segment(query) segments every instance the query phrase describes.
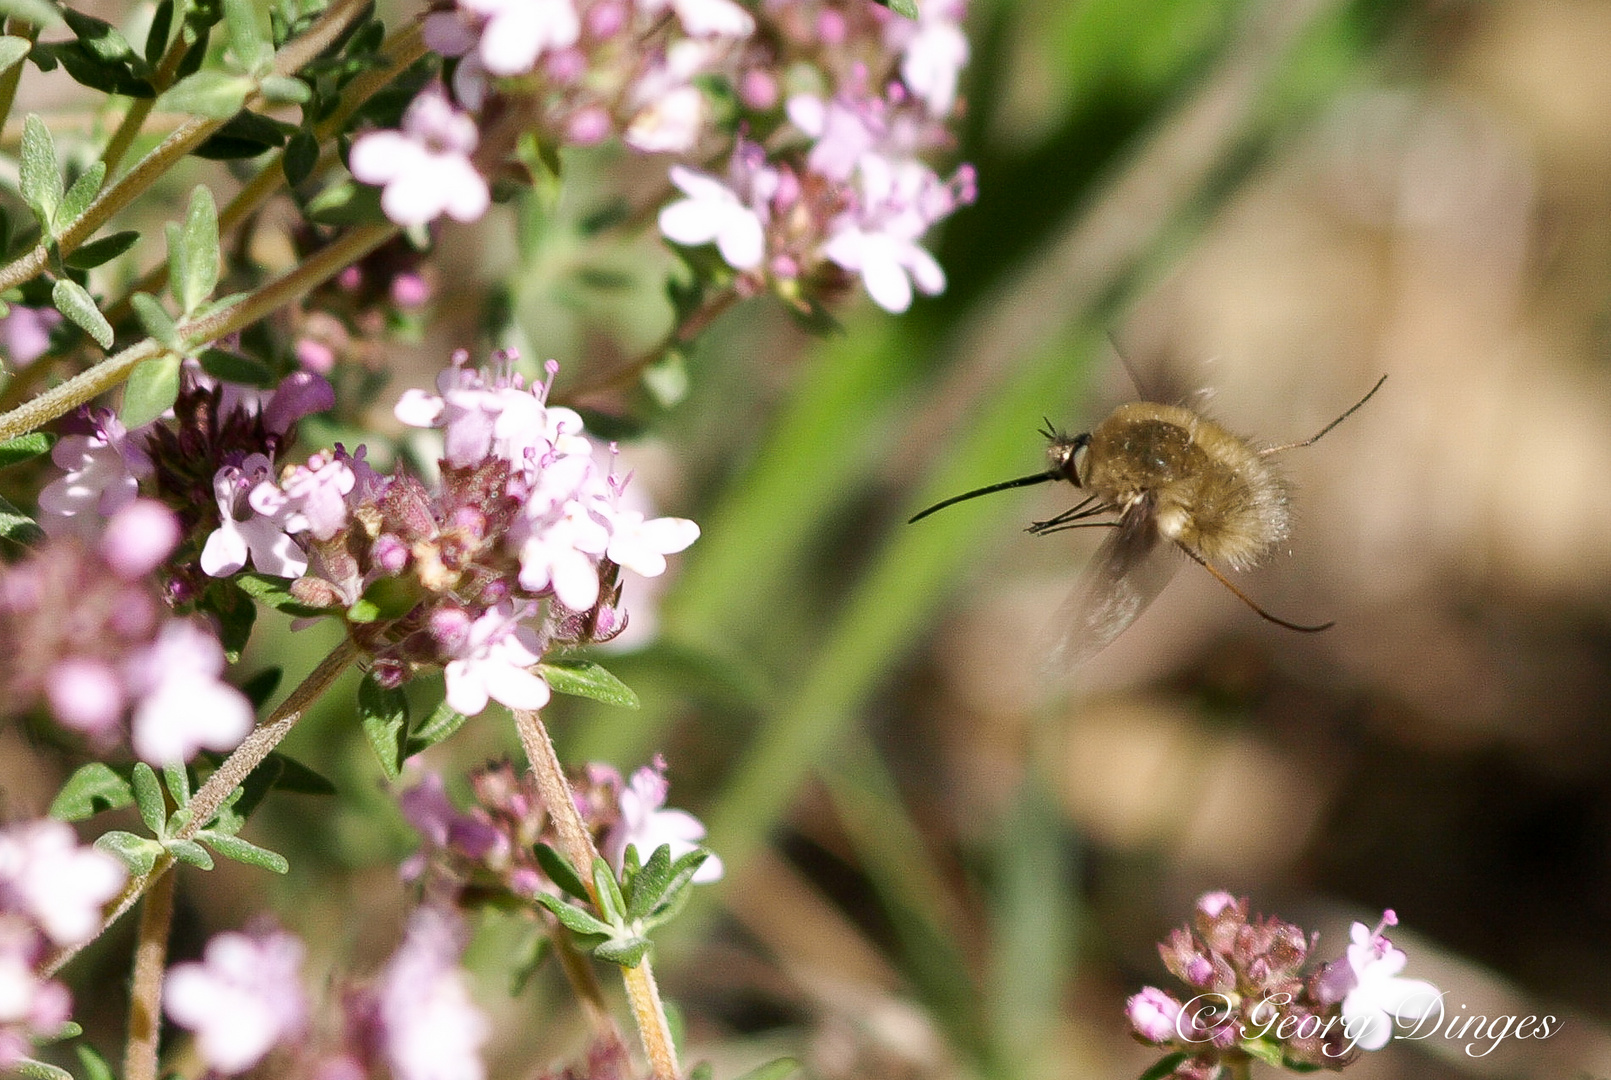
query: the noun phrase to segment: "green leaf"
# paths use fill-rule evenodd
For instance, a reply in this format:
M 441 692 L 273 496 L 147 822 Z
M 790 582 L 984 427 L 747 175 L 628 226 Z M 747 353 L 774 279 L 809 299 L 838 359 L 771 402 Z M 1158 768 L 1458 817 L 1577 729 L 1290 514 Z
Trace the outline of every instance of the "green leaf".
M 131 779 L 133 795 L 142 819 L 154 836 L 164 837 L 167 820 L 166 804 L 155 772 L 146 762 L 137 762 L 133 767 Z
M 549 845 L 540 842 L 534 845 L 534 855 L 540 867 L 554 884 L 569 895 L 581 900 L 589 899 L 586 889 L 576 868 L 558 851 Z
M 113 341 L 113 330 L 110 324 L 98 309 L 92 297 L 84 287 L 67 278 L 59 278 L 52 289 L 52 300 L 55 307 L 69 320 L 83 330 L 104 349 L 109 349 Z
M 204 371 L 217 378 L 229 382 L 262 388 L 270 387 L 277 382 L 274 371 L 265 363 L 255 358 L 221 349 L 204 349 L 198 358 Z
M 281 874 L 289 873 L 289 863 L 282 855 L 257 846 L 236 836 L 204 829 L 197 837 L 220 855 L 233 860 Z
M 287 142 L 282 159 L 282 166 L 288 185 L 293 188 L 299 185 L 311 175 L 319 157 L 319 142 L 311 131 L 301 130 Z
M 120 66 L 143 65 L 143 58 L 139 57 L 127 40 L 111 23 L 67 8 L 61 12 L 69 27 L 74 33 L 86 55 L 103 63 Z
M 352 181 L 342 181 L 325 189 L 309 201 L 304 208 L 305 216 L 314 223 L 328 225 L 348 225 L 381 224 L 388 221 L 380 207 L 381 188 L 362 185 Z
M 35 431 L 4 442 L 0 444 L 0 469 L 10 467 L 43 454 L 50 450 L 55 441 L 55 436 L 46 432 Z
M 261 710 L 280 684 L 283 677 L 283 669 L 277 666 L 264 669 L 246 680 L 240 687 L 241 692 L 250 700 L 255 710 Z
M 154 68 L 158 65 L 167 45 L 171 30 L 174 11 L 174 0 L 160 0 L 154 11 L 144 44 L 143 55 L 148 65 Z
M 600 935 L 610 936 L 614 931 L 610 926 L 578 907 L 546 893 L 538 893 L 534 899 L 550 910 L 566 928 L 579 935 L 587 936 Z
M 1256 1059 L 1273 1067 L 1281 1067 L 1283 1054 L 1282 1048 L 1273 1042 L 1266 1039 L 1245 1040 L 1238 1044 L 1240 1049 Z
M 59 236 L 83 214 L 99 193 L 106 176 L 106 165 L 96 160 L 69 188 L 53 216 L 53 234 Z
M 597 902 L 603 916 L 611 925 L 618 927 L 625 925 L 625 913 L 626 905 L 612 869 L 602 857 L 595 857 L 592 868 L 592 876 L 597 896 Z
M 224 648 L 226 659 L 231 663 L 238 662 L 242 651 L 249 640 L 256 616 L 256 607 L 248 596 L 230 579 L 214 579 L 203 594 L 201 606 L 215 615 L 219 625 L 220 641 Z
M 632 864 L 637 861 L 638 855 L 635 844 L 628 844 L 622 878 L 626 882 L 627 916 L 630 920 L 640 919 L 655 906 L 671 876 L 670 848 L 668 844 L 662 844 L 652 852 L 648 862 L 634 870 Z
M 8 16 L 42 28 L 53 28 L 62 24 L 63 20 L 60 12 L 54 5 L 43 0 L 0 0 L 0 15 Z
M 187 316 L 197 311 L 213 292 L 219 278 L 220 256 L 217 211 L 210 189 L 198 184 L 192 191 L 184 226 L 175 243 L 175 231 L 170 226 L 168 234 L 171 273 L 170 288 L 183 313 Z
M 256 157 L 270 150 L 284 145 L 288 136 L 299 129 L 295 126 L 248 110 L 242 109 L 192 152 L 195 156 L 212 160 L 232 160 Z
M 640 965 L 652 946 L 648 938 L 634 937 L 607 940 L 594 948 L 594 955 L 603 960 L 628 968 L 634 968 Z
M 737 1078 L 735 1080 L 783 1080 L 801 1068 L 799 1061 L 790 1057 L 780 1057 L 761 1065 Z
M 403 744 L 409 713 L 407 698 L 401 688 L 381 688 L 371 671 L 360 683 L 357 696 L 359 713 L 364 731 L 388 779 L 395 780 L 400 774 L 404 759 Z
M 1174 1072 L 1177 1067 L 1190 1056 L 1184 1052 L 1176 1052 L 1165 1056 L 1143 1073 L 1137 1080 L 1162 1080 Z
M 572 659 L 551 661 L 538 665 L 537 672 L 555 692 L 588 698 L 609 704 L 634 709 L 639 708 L 639 700 L 634 692 L 605 668 L 595 662 Z
M 4 72 L 27 57 L 32 47 L 32 42 L 25 38 L 7 35 L 0 37 L 0 72 Z
M 238 113 L 256 84 L 252 78 L 211 70 L 197 72 L 178 82 L 161 96 L 155 107 L 159 110 L 195 115 L 214 120 L 226 120 Z
M 411 757 L 451 736 L 465 723 L 467 717 L 455 710 L 444 699 L 424 721 L 410 732 L 405 748 L 405 757 Z
M 43 120 L 36 114 L 29 113 L 25 119 L 20 148 L 19 187 L 23 199 L 33 212 L 42 230 L 48 233 L 64 193 L 64 182 L 56 156 L 52 137 Z
M 257 4 L 249 0 L 223 0 L 223 15 L 228 34 L 229 48 L 242 68 L 255 74 L 272 59 L 272 49 L 264 35 L 257 19 Z
M 914 21 L 919 19 L 920 13 L 914 0 L 875 0 L 896 13 Z
M 689 1080 L 714 1080 L 714 1073 L 713 1066 L 707 1061 L 701 1061 L 693 1067 L 689 1074 Z
M 149 100 L 156 95 L 150 80 L 135 72 L 137 58 L 121 61 L 109 61 L 98 56 L 82 40 L 55 44 L 36 44 L 32 54 L 34 61 L 42 66 L 46 62 L 58 60 L 71 78 L 82 85 L 109 94 L 117 94 Z
M 86 1044 L 80 1044 L 74 1047 L 85 1074 L 84 1080 L 115 1080 L 115 1076 L 106 1061 L 93 1047 Z
M 264 96 L 268 101 L 279 104 L 304 104 L 312 99 L 312 91 L 306 82 L 298 78 L 283 76 L 266 76 L 261 83 L 261 89 Z
M 163 780 L 168 792 L 176 806 L 183 807 L 189 803 L 191 796 L 190 778 L 186 768 L 181 762 L 163 766 Z
M 142 875 L 149 873 L 153 867 L 157 857 L 163 853 L 163 845 L 159 841 L 140 837 L 122 830 L 112 830 L 95 839 L 93 847 L 119 859 L 133 874 Z
M 77 769 L 68 779 L 50 805 L 48 815 L 56 820 L 67 821 L 82 821 L 104 810 L 118 809 L 134 802 L 134 793 L 130 783 L 104 763 L 92 762 Z
M 642 380 L 645 387 L 658 405 L 663 409 L 670 409 L 681 403 L 687 396 L 690 386 L 690 380 L 683 351 L 673 348 L 643 371 Z
M 205 870 L 213 870 L 214 862 L 210 853 L 194 840 L 177 840 L 169 842 L 166 846 L 168 851 L 178 860 Z
M 31 517 L 21 511 L 4 498 L 0 496 L 0 536 L 16 543 L 26 545 L 33 544 L 44 538 L 44 532 Z
M 662 916 L 680 907 L 696 873 L 712 855 L 705 848 L 697 848 L 672 862 L 662 877 L 640 886 L 640 895 L 634 896 L 632 908 L 634 918 L 645 919 Z M 645 875 L 650 868 L 645 867 Z
M 178 333 L 176 322 L 156 297 L 144 292 L 135 292 L 129 299 L 146 334 L 172 353 L 184 352 L 183 343 Z
M 174 404 L 179 393 L 181 360 L 179 356 L 170 352 L 143 362 L 134 368 L 124 388 L 120 419 L 126 428 L 131 431 L 158 418 Z
M 279 769 L 272 786 L 276 789 L 292 793 L 327 796 L 336 794 L 338 790 L 333 782 L 306 765 L 277 752 L 269 755 L 268 761 L 278 763 Z
M 26 1057 L 22 1057 L 10 1065 L 7 1071 L 30 1080 L 74 1080 L 71 1073 L 57 1066 Z
M 307 605 L 297 600 L 289 590 L 291 579 L 279 578 L 254 572 L 235 575 L 234 580 L 241 590 L 254 599 L 282 612 L 298 618 L 318 616 L 328 614 L 325 610 Z
M 104 264 L 128 251 L 140 238 L 141 234 L 133 229 L 115 233 L 89 243 L 80 246 L 65 257 L 66 265 L 74 269 L 88 270 Z
M 426 595 L 416 576 L 410 575 L 406 577 L 381 577 L 372 582 L 359 599 L 348 608 L 347 616 L 350 621 L 357 623 L 365 623 L 399 618 L 413 610 Z

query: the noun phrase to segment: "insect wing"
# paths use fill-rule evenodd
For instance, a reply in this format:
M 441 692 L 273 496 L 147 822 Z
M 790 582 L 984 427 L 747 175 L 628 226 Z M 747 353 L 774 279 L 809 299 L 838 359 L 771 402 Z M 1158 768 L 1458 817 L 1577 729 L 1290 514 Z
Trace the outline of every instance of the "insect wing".
M 1169 582 L 1180 564 L 1158 533 L 1151 500 L 1146 498 L 1126 510 L 1113 530 L 1095 554 L 1083 578 L 1061 612 L 1058 625 L 1065 629 L 1053 656 L 1060 665 L 1079 665 L 1106 647 L 1137 618 Z

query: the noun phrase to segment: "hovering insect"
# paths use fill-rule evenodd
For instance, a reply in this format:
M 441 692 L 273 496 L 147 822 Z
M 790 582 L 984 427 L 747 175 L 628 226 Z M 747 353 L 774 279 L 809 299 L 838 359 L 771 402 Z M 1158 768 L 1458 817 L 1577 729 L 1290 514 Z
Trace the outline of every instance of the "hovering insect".
M 1385 383 L 1385 374 L 1362 399 L 1307 440 L 1261 448 L 1184 406 L 1138 401 L 1120 406 L 1092 431 L 1071 437 L 1046 427 L 1048 469 L 1042 472 L 976 489 L 937 503 L 911 518 L 910 524 L 961 501 L 1004 490 L 1064 479 L 1088 494 L 1083 501 L 1051 519 L 1034 522 L 1027 531 L 1042 536 L 1074 528 L 1101 527 L 1114 529 L 1095 555 L 1085 578 L 1070 602 L 1068 629 L 1058 653 L 1072 663 L 1083 661 L 1109 644 L 1139 616 L 1174 574 L 1175 562 L 1165 557 L 1170 545 L 1184 552 L 1260 616 L 1287 629 L 1307 633 L 1323 631 L 1335 624 L 1303 625 L 1275 617 L 1242 592 L 1214 563 L 1223 562 L 1234 570 L 1248 570 L 1289 535 L 1291 520 L 1287 487 L 1270 459 L 1278 453 L 1312 445 L 1363 406 Z

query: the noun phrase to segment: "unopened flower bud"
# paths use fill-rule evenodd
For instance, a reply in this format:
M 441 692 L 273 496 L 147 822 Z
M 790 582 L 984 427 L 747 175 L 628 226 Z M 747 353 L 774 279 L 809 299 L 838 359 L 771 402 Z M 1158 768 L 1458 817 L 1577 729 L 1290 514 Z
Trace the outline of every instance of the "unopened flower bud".
M 1135 1033 L 1143 1040 L 1155 1044 L 1164 1044 L 1176 1038 L 1182 1006 L 1170 995 L 1155 987 L 1145 987 L 1138 993 L 1129 998 L 1126 1004 L 1126 1015 Z

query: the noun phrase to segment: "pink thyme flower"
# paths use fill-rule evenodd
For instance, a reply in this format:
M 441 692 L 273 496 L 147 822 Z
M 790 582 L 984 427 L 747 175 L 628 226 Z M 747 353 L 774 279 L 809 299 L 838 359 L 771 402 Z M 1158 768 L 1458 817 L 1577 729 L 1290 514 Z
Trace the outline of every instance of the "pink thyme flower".
M 208 942 L 202 961 L 177 964 L 168 973 L 163 995 L 164 1008 L 171 1020 L 195 1033 L 198 1054 L 209 1069 L 225 1075 L 239 1074 L 255 1066 L 274 1046 L 300 1037 L 307 1025 L 307 1002 L 299 974 L 306 950 L 300 940 L 285 931 L 253 936 L 235 932 L 219 933 Z
M 531 71 L 543 53 L 569 47 L 577 42 L 582 24 L 572 0 L 459 0 L 458 12 L 438 12 L 427 17 L 424 29 L 428 45 L 434 50 L 448 56 L 463 56 L 474 51 L 477 66 L 494 76 L 516 76 Z
M 1179 1029 L 1182 1007 L 1172 996 L 1157 988 L 1148 986 L 1126 1001 L 1126 1015 L 1135 1033 L 1143 1040 L 1156 1045 L 1162 1045 L 1180 1037 L 1182 1033 Z
M 98 534 L 102 520 L 132 502 L 137 495 L 139 479 L 151 473 L 151 461 L 118 419 L 108 409 L 83 413 L 94 429 L 90 435 L 69 434 L 60 439 L 52 449 L 52 461 L 66 473 L 46 486 L 38 496 L 43 525 L 49 533 L 68 531 L 86 537 Z
M 912 300 L 914 285 L 927 295 L 936 295 L 945 288 L 945 274 L 935 259 L 916 242 L 938 218 L 956 204 L 945 199 L 946 186 L 925 166 L 915 161 L 892 163 L 869 153 L 859 160 L 861 203 L 857 210 L 843 218 L 822 251 L 826 257 L 844 269 L 859 273 L 871 298 L 891 313 L 905 312 Z
M 53 944 L 60 946 L 80 945 L 92 939 L 102 926 L 102 906 L 119 892 L 127 873 L 118 859 L 93 848 L 79 846 L 73 830 L 64 823 L 42 820 L 18 824 L 0 833 L 0 911 L 17 912 L 34 921 Z
M 137 499 L 111 516 L 99 545 L 102 557 L 118 576 L 128 581 L 133 581 L 155 570 L 175 549 L 181 538 L 181 527 L 177 516 L 168 508 L 155 500 Z
M 131 742 L 138 757 L 157 766 L 187 761 L 201 749 L 232 750 L 250 731 L 254 722 L 253 708 L 241 692 L 219 679 L 225 664 L 223 648 L 212 634 L 185 620 L 175 620 L 164 625 L 153 647 L 131 658 L 124 670 L 124 680 L 140 698 L 132 715 Z
M 480 714 L 491 698 L 513 709 L 536 710 L 547 704 L 551 694 L 547 683 L 528 669 L 540 660 L 542 648 L 534 631 L 519 622 L 530 613 L 532 604 L 506 601 L 489 609 L 473 623 L 461 655 L 446 665 L 446 700 L 453 709 L 467 716 Z
M 291 468 L 282 479 L 278 491 L 283 493 L 285 503 L 283 507 L 272 486 L 264 485 L 252 493 L 253 507 L 261 513 L 276 515 L 289 511 L 285 519 L 287 532 L 308 532 L 318 540 L 330 540 L 348 521 L 347 496 L 355 487 L 356 475 L 347 463 L 334 453 L 319 453 L 310 457 L 305 465 Z
M 1342 1013 L 1348 1038 L 1365 1051 L 1380 1049 L 1390 1040 L 1394 1019 L 1406 1023 L 1419 1022 L 1442 1008 L 1442 993 L 1428 981 L 1399 978 L 1408 957 L 1381 934 L 1382 929 L 1397 923 L 1396 915 L 1389 909 L 1375 931 L 1356 921 L 1351 928 L 1351 943 L 1344 958 L 1353 983 L 1342 999 Z
M 679 553 L 691 545 L 700 535 L 699 526 L 691 520 L 665 517 L 646 520 L 643 514 L 637 511 L 619 510 L 614 514 L 607 557 L 619 565 L 645 577 L 658 577 L 667 569 L 666 555 Z
M 355 178 L 365 183 L 384 186 L 381 204 L 389 220 L 406 227 L 422 225 L 444 214 L 465 222 L 480 219 L 490 204 L 489 186 L 469 158 L 480 141 L 474 119 L 454 108 L 439 87 L 418 95 L 404 115 L 402 131 L 373 131 L 359 137 L 353 145 L 348 164 Z
M 949 115 L 955 100 L 961 70 L 969 60 L 969 46 L 959 24 L 963 15 L 962 0 L 927 0 L 919 6 L 920 15 L 914 30 L 907 20 L 891 20 L 890 26 L 907 32 L 900 71 L 906 86 L 927 105 L 932 116 L 941 117 Z
M 669 240 L 689 246 L 699 246 L 714 241 L 724 260 L 735 269 L 753 269 L 761 263 L 765 254 L 764 224 L 759 213 L 742 202 L 734 191 L 716 179 L 680 166 L 671 166 L 670 180 L 688 197 L 664 207 L 659 214 L 660 229 Z
M 274 484 L 272 465 L 264 454 L 251 454 L 239 466 L 227 465 L 218 470 L 213 483 L 222 524 L 208 536 L 199 562 L 204 573 L 214 577 L 230 576 L 243 568 L 249 559 L 258 571 L 278 577 L 300 577 L 308 567 L 307 556 L 289 534 L 288 521 L 291 511 L 286 498 Z
M 30 365 L 48 350 L 50 334 L 63 318 L 53 308 L 35 308 L 12 304 L 9 312 L 0 322 L 0 358 L 8 360 L 14 368 L 20 369 Z
M 458 962 L 463 949 L 462 928 L 454 914 L 428 907 L 419 909 L 412 918 L 403 943 L 375 987 L 375 1013 L 382 1053 L 395 1080 L 483 1080 L 486 1073 L 480 1050 L 491 1031 L 487 1017 L 473 1003 L 464 972 Z
M 691 814 L 682 810 L 664 809 L 669 786 L 664 774 L 666 762 L 658 756 L 652 765 L 638 769 L 620 793 L 620 819 L 607 835 L 604 846 L 606 856 L 619 872 L 628 845 L 632 845 L 645 861 L 661 846 L 669 846 L 672 861 L 697 848 L 706 835 L 705 826 Z M 698 884 L 718 881 L 725 871 L 721 860 L 713 854 L 699 868 L 692 880 Z

